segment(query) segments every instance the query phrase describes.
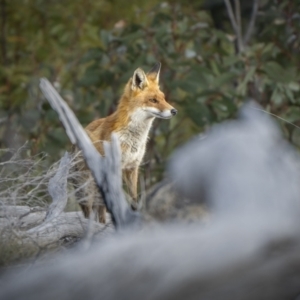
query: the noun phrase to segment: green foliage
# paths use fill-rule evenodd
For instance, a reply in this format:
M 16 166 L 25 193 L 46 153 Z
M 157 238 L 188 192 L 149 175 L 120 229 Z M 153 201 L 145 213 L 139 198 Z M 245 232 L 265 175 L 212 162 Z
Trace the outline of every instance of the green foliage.
M 237 53 L 236 42 L 222 1 L 211 2 L 207 10 L 202 9 L 196 0 L 188 8 L 171 1 L 154 6 L 158 1 L 134 1 L 125 8 L 122 1 L 63 1 L 17 1 L 7 1 L 6 52 L 0 72 L 0 117 L 8 114 L 13 120 L 14 127 L 24 138 L 32 140 L 32 152 L 47 151 L 56 160 L 67 147 L 68 141 L 56 115 L 42 98 L 37 86 L 39 77 L 46 76 L 54 82 L 84 125 L 96 118 L 105 116 L 114 110 L 124 85 L 138 66 L 148 70 L 156 61 L 162 61 L 161 84 L 167 98 L 180 112 L 172 121 L 156 121 L 153 128 L 147 156 L 143 167 L 147 185 L 158 179 L 161 174 L 163 163 L 173 150 L 196 133 L 200 132 L 214 123 L 234 117 L 238 107 L 249 97 L 254 97 L 268 111 L 300 126 L 299 74 L 300 58 L 299 17 L 296 13 L 300 1 L 281 1 L 281 6 L 272 0 L 263 1 L 251 41 L 243 52 Z M 296 127 L 281 123 L 291 141 L 300 146 Z M 251 6 L 244 6 L 242 18 L 247 22 L 250 18 Z M 218 9 L 224 17 L 221 21 L 215 18 L 214 7 Z M 244 30 L 249 25 L 245 21 Z

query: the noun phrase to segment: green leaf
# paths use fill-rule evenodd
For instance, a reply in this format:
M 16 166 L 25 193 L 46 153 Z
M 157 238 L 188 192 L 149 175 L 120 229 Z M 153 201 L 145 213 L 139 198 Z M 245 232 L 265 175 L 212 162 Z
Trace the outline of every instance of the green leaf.
M 284 97 L 280 90 L 277 88 L 275 88 L 273 92 L 271 97 L 271 101 L 277 106 L 281 105 L 283 102 Z
M 296 82 L 291 82 L 288 84 L 288 88 L 292 91 L 294 91 L 298 92 L 300 89 L 300 84 Z
M 274 80 L 275 82 L 284 83 L 288 83 L 293 82 L 296 76 L 296 69 L 293 67 L 291 67 L 287 69 L 285 69 L 275 61 L 270 61 L 272 62 L 268 62 L 261 68 L 264 70 L 271 80 Z
M 206 105 L 199 103 L 194 103 L 190 102 L 188 106 L 186 108 L 186 112 L 188 116 L 197 126 L 202 127 L 206 125 L 204 124 L 210 123 L 212 119 L 212 115 L 210 111 Z
M 282 116 L 283 119 L 291 123 L 293 123 L 300 120 L 300 108 L 295 106 L 290 106 Z
M 247 92 L 247 84 L 252 80 L 256 70 L 256 68 L 255 66 L 251 66 L 245 76 L 243 80 L 239 85 L 237 88 L 237 92 L 239 95 L 246 96 Z
M 219 89 L 225 84 L 229 82 L 230 82 L 236 78 L 236 74 L 233 73 L 229 71 L 225 73 L 224 73 L 219 76 L 218 76 L 213 80 L 211 89 Z

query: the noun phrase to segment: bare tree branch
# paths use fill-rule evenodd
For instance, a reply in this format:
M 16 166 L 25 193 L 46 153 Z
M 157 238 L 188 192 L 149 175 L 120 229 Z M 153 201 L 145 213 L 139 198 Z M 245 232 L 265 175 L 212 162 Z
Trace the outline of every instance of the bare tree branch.
M 35 209 L 34 207 L 32 208 L 28 206 L 20 206 L 8 205 L 4 205 L 6 206 L 1 206 L 0 214 L 0 218 L 3 218 L 7 216 L 15 217 L 19 217 L 24 216 L 32 212 L 33 209 Z M 43 210 L 41 207 L 40 210 Z
M 47 213 L 45 221 L 49 221 L 51 219 L 56 217 L 62 213 L 67 203 L 68 198 L 67 191 L 67 178 L 69 171 L 71 158 L 67 151 L 62 159 L 61 159 L 59 167 L 54 177 L 50 179 L 48 187 L 48 191 L 52 198 L 52 202 Z
M 0 251 L 0 264 L 7 264 L 25 259 L 31 258 L 43 253 L 50 249 L 59 249 L 66 244 L 82 239 L 88 226 L 89 220 L 85 218 L 81 212 L 72 212 L 62 213 L 58 216 L 26 231 L 20 229 L 39 224 L 40 222 L 44 220 L 46 212 L 43 211 L 30 214 L 20 220 L 14 217 L 15 223 L 8 223 L 8 219 L 6 223 L 0 222 L 0 234 L 1 238 Z M 106 224 L 102 224 L 94 222 L 93 225 L 93 235 L 101 238 L 114 232 L 114 228 L 110 222 Z
M 41 207 L 17 206 L 2 206 L 0 213 L 0 230 L 3 230 L 5 228 L 15 228 L 19 230 L 26 230 L 37 226 L 41 224 L 45 219 L 47 212 Z
M 260 0 L 253 0 L 253 7 L 250 21 L 248 26 L 247 31 L 244 37 L 244 45 L 247 45 L 250 39 L 254 29 L 255 21 L 257 16 L 259 5 Z
M 54 249 L 71 242 L 82 239 L 88 228 L 90 228 L 90 234 L 99 236 L 99 233 L 104 234 L 109 234 L 114 229 L 110 221 L 107 225 L 103 225 L 84 218 L 81 212 L 70 212 L 64 213 L 63 211 L 66 205 L 68 197 L 67 188 L 67 179 L 71 162 L 71 156 L 66 153 L 60 162 L 58 168 L 54 168 L 56 171 L 55 175 L 49 180 L 48 189 L 53 201 L 47 213 L 42 207 L 16 206 L 12 205 L 8 206 L 3 203 L 0 208 L 0 234 L 1 238 L 0 255 L 0 264 L 39 255 L 49 248 Z M 48 173 L 53 174 L 53 168 Z M 27 193 L 28 197 L 33 193 Z M 92 221 L 92 227 L 89 226 Z M 46 174 L 46 178 L 50 177 Z M 41 177 L 44 181 L 45 177 Z M 108 220 L 111 216 L 107 216 Z
M 89 220 L 84 218 L 81 212 L 70 212 L 66 213 L 63 213 L 47 222 L 45 222 L 40 226 L 31 229 L 26 232 L 22 241 L 26 240 L 26 235 L 28 240 L 33 240 L 41 247 L 57 243 L 63 238 L 68 237 L 74 237 L 79 238 L 83 236 L 85 232 L 88 225 Z M 103 231 L 110 226 L 111 230 L 112 226 L 94 222 L 93 230 L 95 234 Z
M 238 52 L 240 53 L 244 48 L 242 36 L 242 30 L 241 17 L 240 2 L 239 0 L 235 0 L 235 15 L 234 15 L 232 6 L 230 2 L 230 0 L 224 0 L 227 10 L 228 15 L 231 22 L 232 27 L 236 35 L 237 41 Z
M 239 52 L 243 51 L 244 45 L 243 46 L 242 31 L 241 15 L 240 0 L 235 0 L 235 12 L 237 27 L 237 39 Z
M 235 33 L 236 35 L 237 33 L 237 25 L 233 11 L 230 1 L 231 0 L 224 0 L 227 10 L 228 15 L 231 22 L 231 24 Z

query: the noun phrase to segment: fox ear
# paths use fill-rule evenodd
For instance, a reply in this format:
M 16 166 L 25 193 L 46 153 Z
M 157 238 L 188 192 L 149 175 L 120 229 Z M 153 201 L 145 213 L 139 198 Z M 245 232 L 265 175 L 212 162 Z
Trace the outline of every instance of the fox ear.
M 158 84 L 159 82 L 159 78 L 161 66 L 161 63 L 159 62 L 158 61 L 148 73 L 148 77 L 152 79 L 153 80 L 155 80 Z
M 143 90 L 147 85 L 148 87 L 148 82 L 147 77 L 143 70 L 139 68 L 137 69 L 136 69 L 134 73 L 132 78 L 132 82 L 131 89 L 134 90 L 140 89 Z

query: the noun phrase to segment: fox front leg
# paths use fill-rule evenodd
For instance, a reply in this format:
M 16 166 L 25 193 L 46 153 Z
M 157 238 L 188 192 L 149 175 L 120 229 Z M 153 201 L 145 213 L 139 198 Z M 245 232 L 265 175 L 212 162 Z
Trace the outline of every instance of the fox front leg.
M 123 170 L 123 178 L 127 187 L 128 187 L 129 193 L 133 200 L 132 208 L 135 209 L 136 209 L 137 201 L 138 201 L 137 196 L 137 190 L 138 172 L 138 168 L 133 168 L 131 169 L 127 169 Z

